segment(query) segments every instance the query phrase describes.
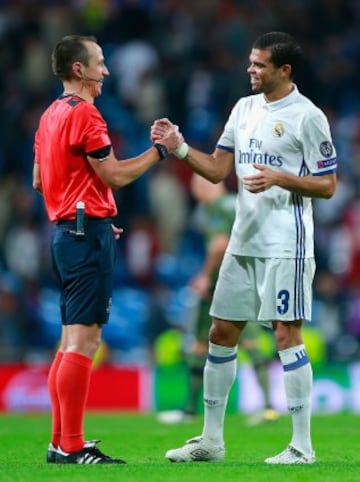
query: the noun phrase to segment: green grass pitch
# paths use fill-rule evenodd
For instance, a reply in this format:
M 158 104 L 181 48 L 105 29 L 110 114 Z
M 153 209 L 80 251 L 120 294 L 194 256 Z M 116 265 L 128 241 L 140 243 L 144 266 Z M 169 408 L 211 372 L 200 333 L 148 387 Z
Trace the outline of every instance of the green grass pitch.
M 290 482 L 360 482 L 360 455 L 359 444 L 360 420 L 358 415 L 350 414 L 313 416 L 313 441 L 318 460 L 316 464 L 307 466 L 268 466 L 263 463 L 263 459 L 284 449 L 289 440 L 291 429 L 291 420 L 286 414 L 278 421 L 254 427 L 247 427 L 245 417 L 238 414 L 227 414 L 225 427 L 226 449 L 226 459 L 220 463 L 173 464 L 163 457 L 167 449 L 180 446 L 188 438 L 200 434 L 202 425 L 202 418 L 190 423 L 174 425 L 163 425 L 158 422 L 154 414 L 145 415 L 116 413 L 106 414 L 88 413 L 86 420 L 86 439 L 101 438 L 100 448 L 106 453 L 124 458 L 127 462 L 127 466 L 75 466 L 47 465 L 44 460 L 49 438 L 50 414 L 0 414 L 0 482 L 22 482 L 26 481 L 45 482 L 111 482 L 116 481 L 139 482 L 277 482 L 282 480 Z

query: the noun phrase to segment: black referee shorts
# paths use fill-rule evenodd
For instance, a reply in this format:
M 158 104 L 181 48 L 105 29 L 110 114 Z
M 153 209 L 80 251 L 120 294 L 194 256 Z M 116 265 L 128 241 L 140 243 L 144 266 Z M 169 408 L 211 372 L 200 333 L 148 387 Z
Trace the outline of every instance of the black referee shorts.
M 51 245 L 51 252 L 54 270 L 59 282 L 61 292 L 60 303 L 62 325 L 80 324 L 87 325 L 96 323 L 103 324 L 108 322 L 111 305 L 114 275 L 114 270 L 116 259 L 116 243 L 113 231 L 111 218 L 101 219 L 91 218 L 86 221 L 84 236 L 75 236 L 76 223 L 72 221 L 62 221 L 55 225 Z

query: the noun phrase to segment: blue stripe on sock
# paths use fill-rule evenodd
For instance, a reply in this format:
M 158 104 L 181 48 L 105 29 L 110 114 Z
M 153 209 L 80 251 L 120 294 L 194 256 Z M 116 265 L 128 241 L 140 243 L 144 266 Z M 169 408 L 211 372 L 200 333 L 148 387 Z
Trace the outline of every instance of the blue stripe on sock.
M 284 371 L 289 371 L 294 370 L 303 366 L 310 362 L 306 353 L 300 356 L 299 357 L 297 353 L 298 359 L 294 362 L 283 366 Z
M 212 355 L 208 353 L 207 358 L 210 362 L 219 364 L 229 362 L 237 358 L 237 352 L 232 355 L 225 357 L 220 357 Z

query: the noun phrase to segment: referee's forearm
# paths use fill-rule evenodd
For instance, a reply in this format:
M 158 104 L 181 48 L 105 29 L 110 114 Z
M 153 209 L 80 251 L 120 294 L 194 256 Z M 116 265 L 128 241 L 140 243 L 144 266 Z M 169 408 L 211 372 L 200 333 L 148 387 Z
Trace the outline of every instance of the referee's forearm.
M 102 179 L 111 189 L 116 190 L 129 184 L 139 177 L 160 160 L 158 151 L 153 147 L 151 147 L 141 155 L 124 160 L 119 160 L 115 159 L 104 161 L 104 166 L 107 170 L 102 172 L 100 176 Z M 98 169 L 101 169 L 101 166 L 97 166 Z M 105 166 L 105 162 L 109 164 Z

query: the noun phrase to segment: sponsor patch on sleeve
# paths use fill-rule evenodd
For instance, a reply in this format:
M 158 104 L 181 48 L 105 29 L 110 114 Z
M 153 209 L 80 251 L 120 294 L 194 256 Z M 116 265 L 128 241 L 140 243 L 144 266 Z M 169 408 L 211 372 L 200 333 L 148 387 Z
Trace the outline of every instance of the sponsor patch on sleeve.
M 336 166 L 337 164 L 337 159 L 335 156 L 334 158 L 322 160 L 317 161 L 317 165 L 318 169 L 330 168 Z

